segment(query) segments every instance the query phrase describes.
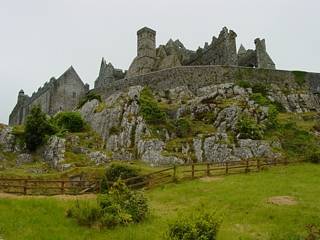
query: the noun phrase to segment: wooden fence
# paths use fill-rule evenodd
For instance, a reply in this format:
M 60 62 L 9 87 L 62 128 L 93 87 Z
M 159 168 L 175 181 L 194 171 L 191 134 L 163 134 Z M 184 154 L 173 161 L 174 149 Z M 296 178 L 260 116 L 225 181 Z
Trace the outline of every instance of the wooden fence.
M 124 180 L 128 187 L 133 188 L 147 188 L 176 181 L 177 179 L 196 178 L 207 176 L 217 176 L 242 173 L 257 172 L 269 166 L 274 166 L 282 164 L 286 165 L 290 163 L 297 163 L 295 162 L 291 162 L 275 160 L 264 160 L 258 159 L 256 160 L 230 161 L 215 163 L 210 162 L 202 163 L 193 163 L 189 164 L 172 166 L 162 170 L 153 172 L 148 174 L 130 178 Z M 0 178 L 0 190 L 10 193 L 27 194 L 35 195 L 74 194 L 81 194 L 89 192 L 93 192 L 97 193 L 101 192 L 101 187 L 102 179 L 84 180 L 69 180 L 65 179 L 53 180 L 40 180 L 19 178 Z M 109 186 L 114 183 L 108 182 Z
M 50 180 L 18 178 L 0 178 L 0 190 L 7 193 L 12 193 L 28 195 L 46 195 L 67 194 L 71 194 L 75 195 L 92 192 L 95 193 L 101 193 L 101 187 L 102 179 L 84 180 L 70 180 L 66 179 Z M 140 187 L 150 188 L 150 187 L 171 182 L 175 178 L 176 170 L 176 166 L 168 168 L 148 174 L 130 178 L 124 180 L 128 187 L 133 188 L 142 188 Z M 109 186 L 113 184 L 112 182 L 108 182 Z
M 184 165 L 184 169 L 181 171 L 183 176 L 188 178 L 192 178 L 208 176 L 217 176 L 243 173 L 256 172 L 261 170 L 267 166 L 275 166 L 281 164 L 289 164 L 285 161 L 269 160 L 270 161 L 258 159 L 256 160 L 233 161 L 229 161 L 217 163 L 208 162 L 202 163 L 195 163 Z
M 0 178 L 0 189 L 5 192 L 10 193 L 37 195 L 43 195 L 66 194 L 80 194 L 89 191 L 98 193 L 100 190 L 100 179 L 88 180 L 70 180 L 66 179 L 50 180 L 43 180 L 19 178 Z

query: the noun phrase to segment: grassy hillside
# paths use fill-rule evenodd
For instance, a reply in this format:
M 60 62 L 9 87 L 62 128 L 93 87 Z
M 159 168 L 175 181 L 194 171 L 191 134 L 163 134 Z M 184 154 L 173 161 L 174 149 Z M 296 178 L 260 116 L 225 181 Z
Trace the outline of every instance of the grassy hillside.
M 208 178 L 168 185 L 147 191 L 151 206 L 151 214 L 144 223 L 127 227 L 121 227 L 111 230 L 90 229 L 78 226 L 73 220 L 65 217 L 65 210 L 73 204 L 74 200 L 67 201 L 55 198 L 36 198 L 0 199 L 0 235 L 6 239 L 24 240 L 29 239 L 100 239 L 125 240 L 136 239 L 143 240 L 151 239 L 158 240 L 162 239 L 168 223 L 181 213 L 195 211 L 201 206 L 209 210 L 217 209 L 223 216 L 223 223 L 218 238 L 220 240 L 229 239 L 299 239 L 298 236 L 306 236 L 306 224 L 314 224 L 320 227 L 320 207 L 319 203 L 320 193 L 320 165 L 308 164 L 289 166 L 287 167 L 277 167 L 259 173 L 229 176 L 222 178 Z M 293 205 L 280 205 L 268 203 L 268 199 L 275 196 L 292 196 L 297 203 Z

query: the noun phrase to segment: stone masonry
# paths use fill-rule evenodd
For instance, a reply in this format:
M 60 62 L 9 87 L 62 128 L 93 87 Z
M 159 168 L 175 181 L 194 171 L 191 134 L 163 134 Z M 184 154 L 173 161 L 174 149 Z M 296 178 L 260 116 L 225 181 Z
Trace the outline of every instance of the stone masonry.
M 9 120 L 9 125 L 19 125 L 24 123 L 29 112 L 34 105 L 39 105 L 44 112 L 49 115 L 53 115 L 60 111 L 69 111 L 74 109 L 78 104 L 81 98 L 85 96 L 86 92 L 89 90 L 89 86 L 84 84 L 72 66 L 57 79 L 51 77 L 50 81 L 45 83 L 43 87 L 40 87 L 36 93 L 33 93 L 31 97 L 25 94 L 23 90 L 20 90 L 17 103 L 10 115 Z

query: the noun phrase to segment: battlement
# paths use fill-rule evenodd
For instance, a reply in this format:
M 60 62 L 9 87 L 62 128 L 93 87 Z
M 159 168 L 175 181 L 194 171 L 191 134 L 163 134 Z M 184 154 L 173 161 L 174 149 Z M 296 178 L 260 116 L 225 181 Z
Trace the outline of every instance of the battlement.
M 182 66 L 161 70 L 137 76 L 129 77 L 116 81 L 102 88 L 94 89 L 94 91 L 106 97 L 110 96 L 111 94 L 136 85 L 147 86 L 155 90 L 164 90 L 181 86 L 187 86 L 191 91 L 195 92 L 200 88 L 211 84 L 230 83 L 244 80 L 254 83 L 274 84 L 283 89 L 299 90 L 301 87 L 305 88 L 313 93 L 320 94 L 320 73 L 305 73 L 304 86 L 300 85 L 295 72 L 291 71 L 267 69 L 258 69 L 246 67 L 214 65 L 208 65 L 206 66 Z

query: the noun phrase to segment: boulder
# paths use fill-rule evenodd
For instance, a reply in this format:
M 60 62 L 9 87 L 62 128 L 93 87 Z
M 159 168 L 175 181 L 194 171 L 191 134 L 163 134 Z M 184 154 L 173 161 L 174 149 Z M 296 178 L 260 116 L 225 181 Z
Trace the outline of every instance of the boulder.
M 3 151 L 6 152 L 12 152 L 14 151 L 15 143 L 15 137 L 12 133 L 13 128 L 5 125 L 1 125 L 0 132 L 0 146 L 1 146 Z
M 33 161 L 32 155 L 27 153 L 22 153 L 24 154 L 19 154 L 17 157 L 16 161 L 16 165 L 19 165 L 17 166 L 28 163 L 32 163 Z
M 46 161 L 52 168 L 59 169 L 60 166 L 59 166 L 62 161 L 64 160 L 65 148 L 65 139 L 56 136 L 52 136 L 48 141 L 47 145 L 45 146 L 45 150 L 43 154 L 44 161 Z
M 153 139 L 151 140 L 139 140 L 137 148 L 138 152 L 138 156 L 140 157 L 142 161 L 147 163 L 152 166 L 168 165 L 177 164 L 182 164 L 183 160 L 176 158 L 178 157 L 170 156 L 164 156 L 160 153 L 163 151 L 164 145 L 165 145 L 163 141 L 157 139 Z
M 106 155 L 102 152 L 98 151 L 93 151 L 95 152 L 92 152 L 87 155 L 90 159 L 90 160 L 95 162 L 97 165 L 107 163 L 109 160 Z

